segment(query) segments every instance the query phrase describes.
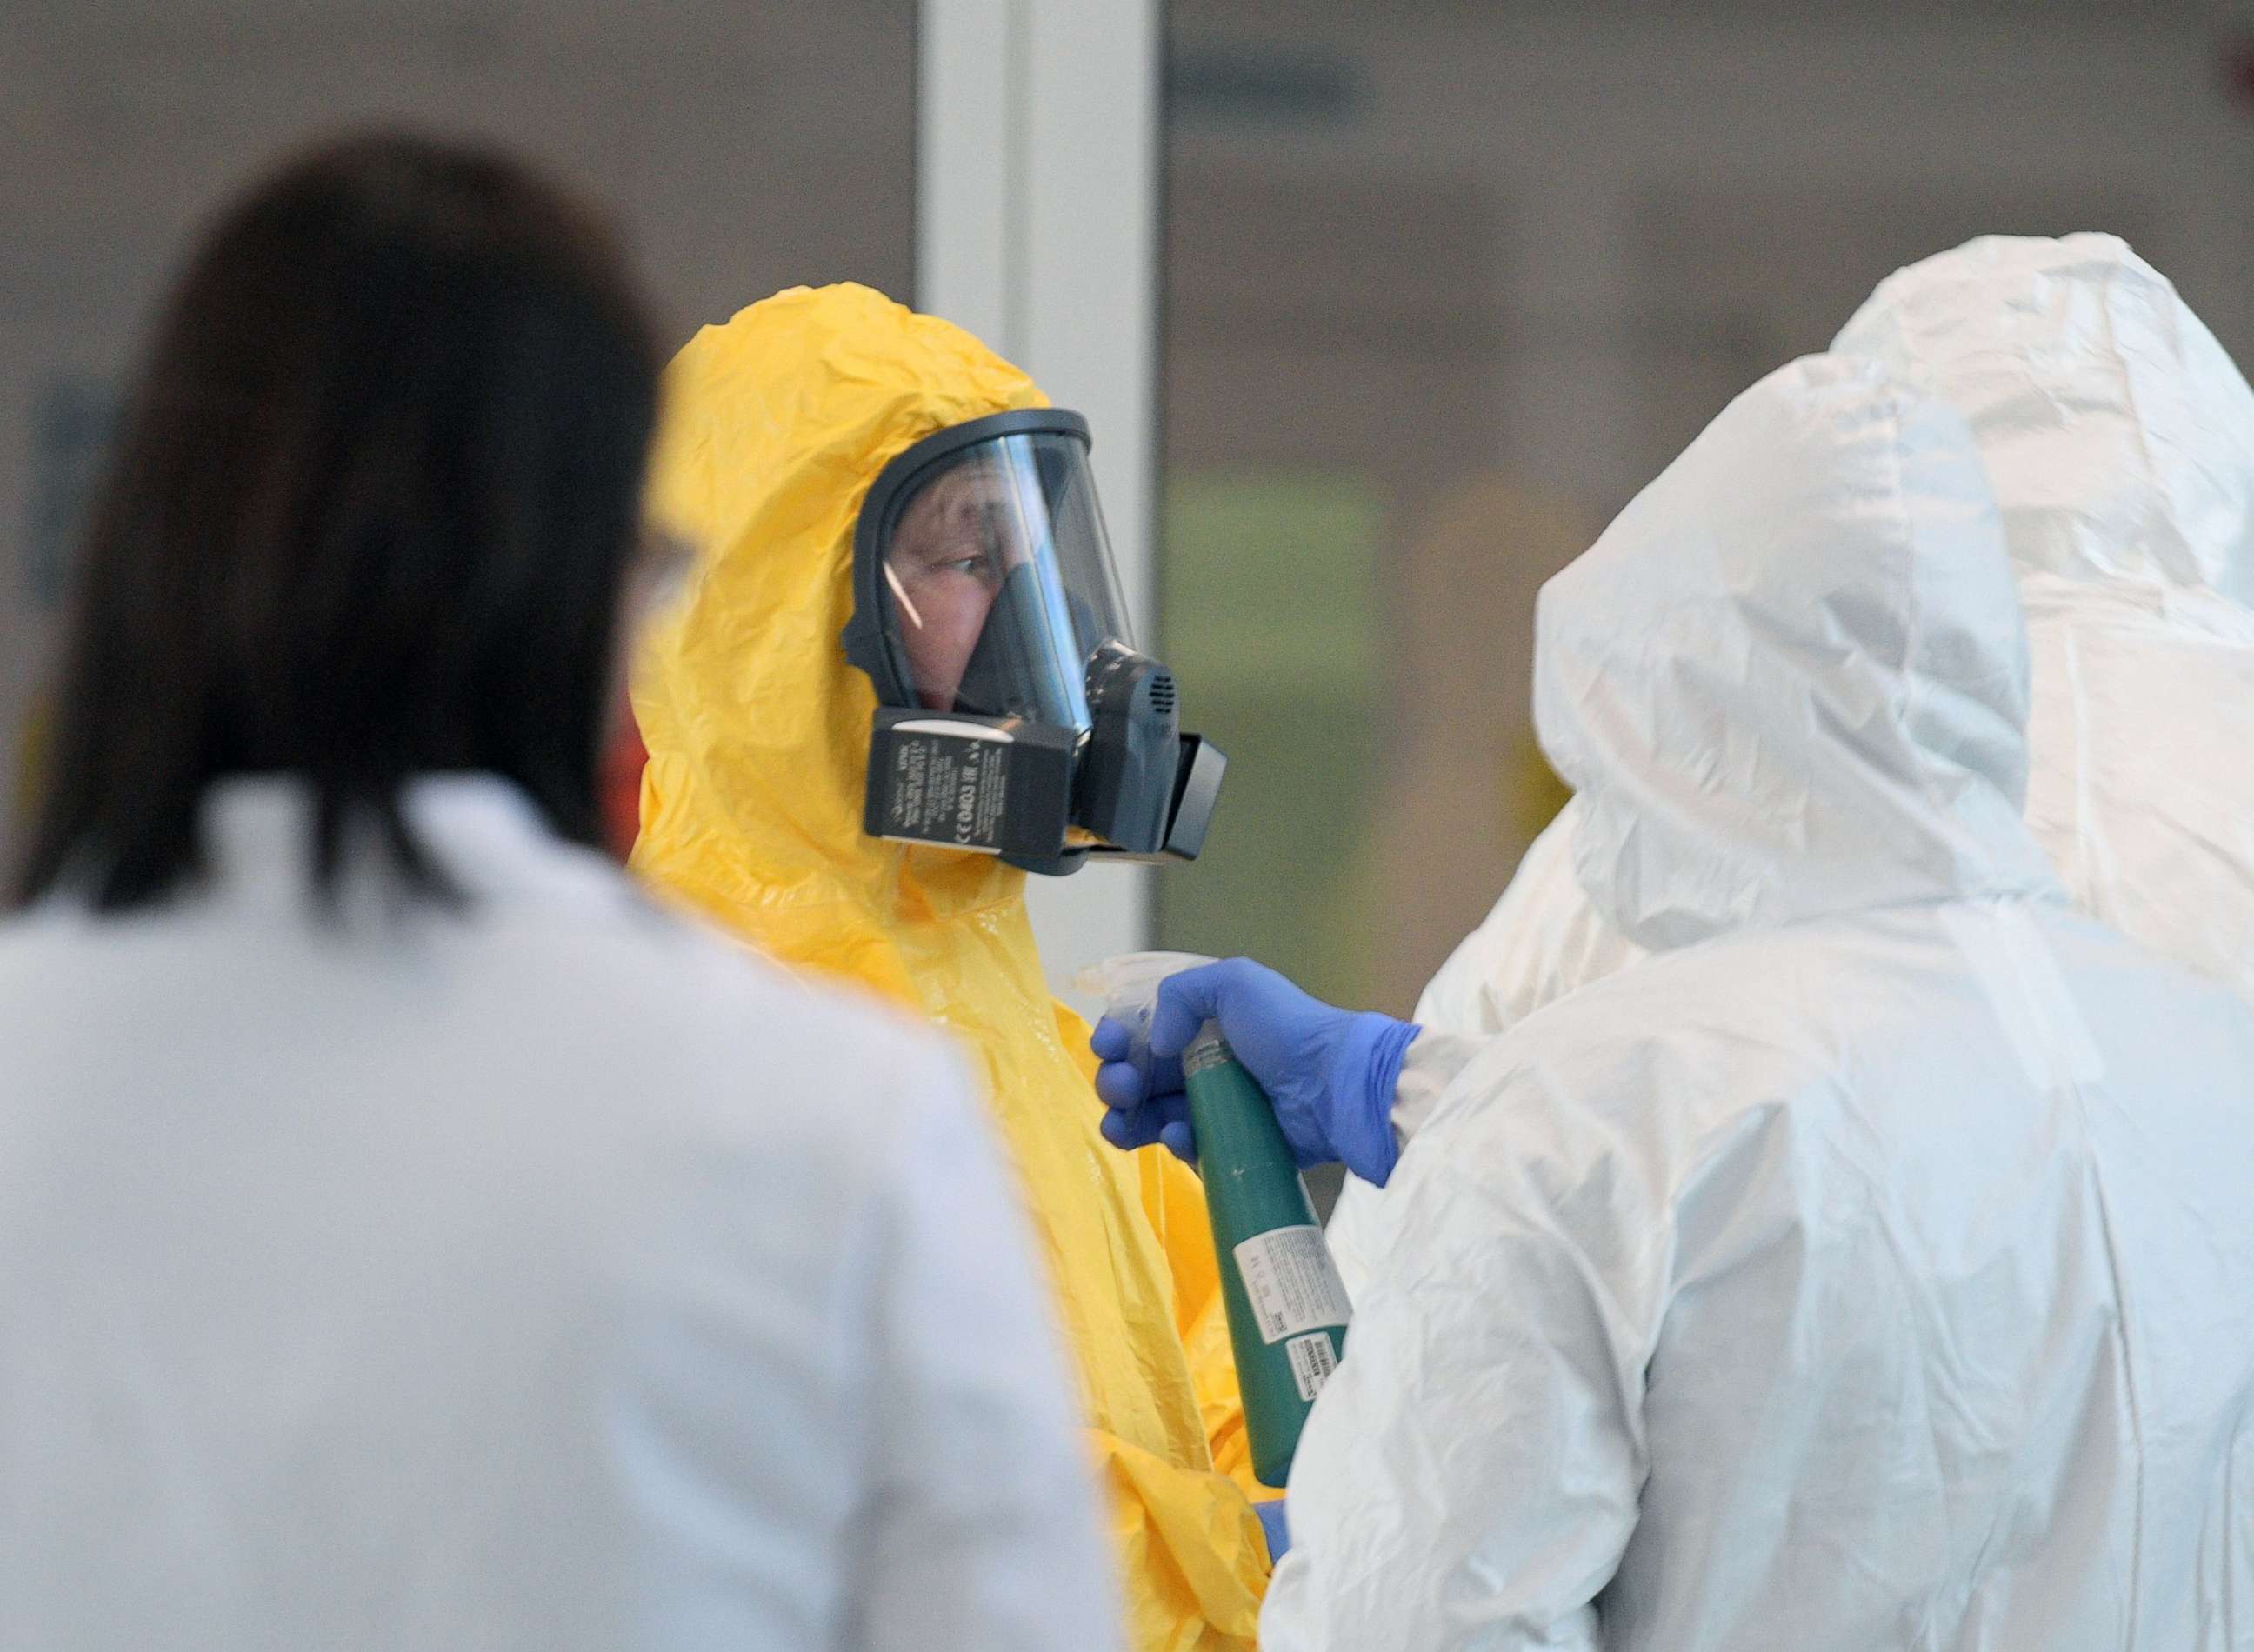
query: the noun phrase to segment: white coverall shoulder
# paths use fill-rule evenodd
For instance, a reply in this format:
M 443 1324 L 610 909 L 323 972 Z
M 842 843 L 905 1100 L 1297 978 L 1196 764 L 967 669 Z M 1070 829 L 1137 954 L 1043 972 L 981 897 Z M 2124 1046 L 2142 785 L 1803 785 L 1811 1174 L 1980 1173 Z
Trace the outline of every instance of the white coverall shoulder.
M 2234 1525 L 2228 1488 L 2254 1460 L 2240 1427 L 2254 1394 L 2254 1214 L 2242 1191 L 2254 1171 L 2254 1023 L 2234 999 L 2165 969 L 2067 910 L 2019 816 L 2026 657 L 1994 508 L 1963 422 L 1866 363 L 1814 358 L 1742 396 L 1542 598 L 1536 704 L 1545 749 L 1581 795 L 1578 877 L 1609 923 L 1661 955 L 1530 1015 L 1468 1067 L 1402 1157 L 1345 1360 L 1308 1424 L 1289 1488 L 1295 1546 L 1277 1572 L 1263 1626 L 1267 1648 L 1662 1648 L 1980 1644 L 1999 1652 L 2223 1643 L 2254 1539 Z
M 1501 1032 L 1575 986 L 1614 973 L 1643 955 L 1640 948 L 1599 917 L 1580 889 L 1573 870 L 1573 840 L 1582 809 L 1578 799 L 1572 799 L 1525 851 L 1512 879 L 1489 918 L 1464 940 L 1427 987 L 1417 1007 L 1415 1020 L 1432 1030 L 1464 1035 Z

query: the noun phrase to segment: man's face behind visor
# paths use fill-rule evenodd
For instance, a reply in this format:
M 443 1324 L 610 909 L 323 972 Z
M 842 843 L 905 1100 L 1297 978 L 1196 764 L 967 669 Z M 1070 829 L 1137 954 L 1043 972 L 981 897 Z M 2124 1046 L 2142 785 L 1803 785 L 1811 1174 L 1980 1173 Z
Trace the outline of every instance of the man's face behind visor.
M 1107 643 L 1130 647 L 1108 546 L 1095 505 L 1085 441 L 1065 430 L 1007 432 L 942 453 L 918 467 L 877 501 L 866 551 L 872 553 L 892 682 L 878 684 L 887 704 L 962 715 L 1024 718 L 1085 732 L 1090 725 L 1085 683 L 1091 663 Z
M 947 471 L 917 494 L 900 515 L 885 564 L 886 578 L 897 606 L 899 633 L 918 699 L 926 709 L 955 710 L 964 672 L 1008 572 L 1025 560 L 1021 540 L 1012 532 L 1006 482 L 989 466 L 971 461 Z

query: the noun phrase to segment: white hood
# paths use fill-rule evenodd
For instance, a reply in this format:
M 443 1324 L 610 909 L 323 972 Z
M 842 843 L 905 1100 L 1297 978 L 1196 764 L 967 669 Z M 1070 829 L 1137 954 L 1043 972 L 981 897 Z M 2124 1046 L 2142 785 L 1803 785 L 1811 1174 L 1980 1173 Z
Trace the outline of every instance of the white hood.
M 1882 284 L 1837 337 L 1833 351 L 1871 358 L 1955 407 L 1971 424 L 2003 514 L 2010 554 L 2023 573 L 2216 593 L 2244 606 L 2254 601 L 2254 388 L 2168 281 L 2114 236 L 2083 233 L 2062 239 L 1984 237 L 1899 271 Z
M 1579 883 L 1613 923 L 1644 947 L 1681 947 L 1726 932 L 1885 906 L 2048 890 L 2051 873 L 2020 818 L 2026 774 L 2027 650 L 1995 505 L 1964 421 L 1869 362 L 1818 355 L 1779 370 L 1741 396 L 1615 521 L 1593 548 L 1544 586 L 1538 609 L 1535 706 L 1544 750 L 1583 798 L 1574 862 Z

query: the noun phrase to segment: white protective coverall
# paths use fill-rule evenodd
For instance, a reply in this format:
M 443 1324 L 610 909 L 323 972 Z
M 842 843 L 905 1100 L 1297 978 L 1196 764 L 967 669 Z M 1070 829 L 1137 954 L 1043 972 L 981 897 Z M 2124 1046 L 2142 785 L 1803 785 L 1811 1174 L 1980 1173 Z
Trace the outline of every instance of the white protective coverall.
M 1479 1047 L 1402 1155 L 1346 1359 L 1311 1416 L 1289 1487 L 1294 1546 L 1277 1572 L 1262 1624 L 1266 1648 L 2222 1648 L 2254 1635 L 2253 1438 L 2254 1370 L 2254 1015 L 2230 992 L 2161 963 L 2069 908 L 2020 817 L 2027 671 L 2024 634 L 1992 502 L 1964 424 L 1866 362 L 1817 356 L 1780 371 L 1737 400 L 1541 598 L 1535 707 L 1544 750 L 1582 797 L 1575 869 L 1607 920 L 1657 956 L 1575 992 Z
M 461 915 L 370 909 L 356 880 L 341 920 L 322 921 L 305 900 L 305 799 L 285 780 L 231 782 L 206 807 L 207 886 L 161 909 L 99 920 L 60 901 L 0 929 L 0 1638 L 9 1648 L 357 1649 L 792 1648 L 1116 1646 L 1118 1609 L 1057 1337 L 998 1151 L 953 1056 L 911 1023 L 793 980 L 648 906 L 615 867 L 556 841 L 512 788 L 467 777 L 417 783 L 410 817 L 472 903 Z
M 2151 948 L 2254 997 L 2254 390 L 2172 284 L 2114 236 L 2082 234 L 2062 239 L 1988 237 L 1922 262 L 1886 279 L 1838 336 L 1834 351 L 1873 357 L 1957 410 L 1969 422 L 1998 501 L 2027 622 L 2033 668 L 2027 820 L 2076 904 Z M 1580 805 L 1572 802 L 1529 850 L 1502 899 L 1428 985 L 1415 1018 L 1435 1033 L 1491 1033 L 1642 954 L 1596 912 L 1576 882 L 1572 859 Z M 1350 1291 L 1366 1277 L 1376 1191 L 1350 1177 L 1327 1232 Z

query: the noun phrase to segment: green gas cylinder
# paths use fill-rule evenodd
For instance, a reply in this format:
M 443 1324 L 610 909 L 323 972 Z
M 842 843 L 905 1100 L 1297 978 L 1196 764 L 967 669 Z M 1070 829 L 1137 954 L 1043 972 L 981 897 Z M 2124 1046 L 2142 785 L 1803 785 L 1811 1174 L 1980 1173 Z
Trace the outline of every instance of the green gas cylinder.
M 1184 1054 L 1185 1084 L 1215 1248 L 1256 1475 L 1264 1485 L 1284 1487 L 1306 1416 L 1318 1393 L 1342 1357 L 1350 1306 L 1308 1194 L 1267 1097 L 1209 1023 Z
M 1317 1395 L 1342 1357 L 1349 1309 L 1345 1291 L 1270 1100 L 1209 1022 L 1183 1053 L 1185 1088 L 1217 1258 L 1256 1476 L 1270 1487 L 1284 1488 L 1306 1418 Z M 1160 984 L 1167 976 L 1214 961 L 1194 954 L 1147 952 L 1116 956 L 1080 974 L 1081 990 L 1102 997 L 1109 1014 L 1129 1029 L 1142 1060 Z

